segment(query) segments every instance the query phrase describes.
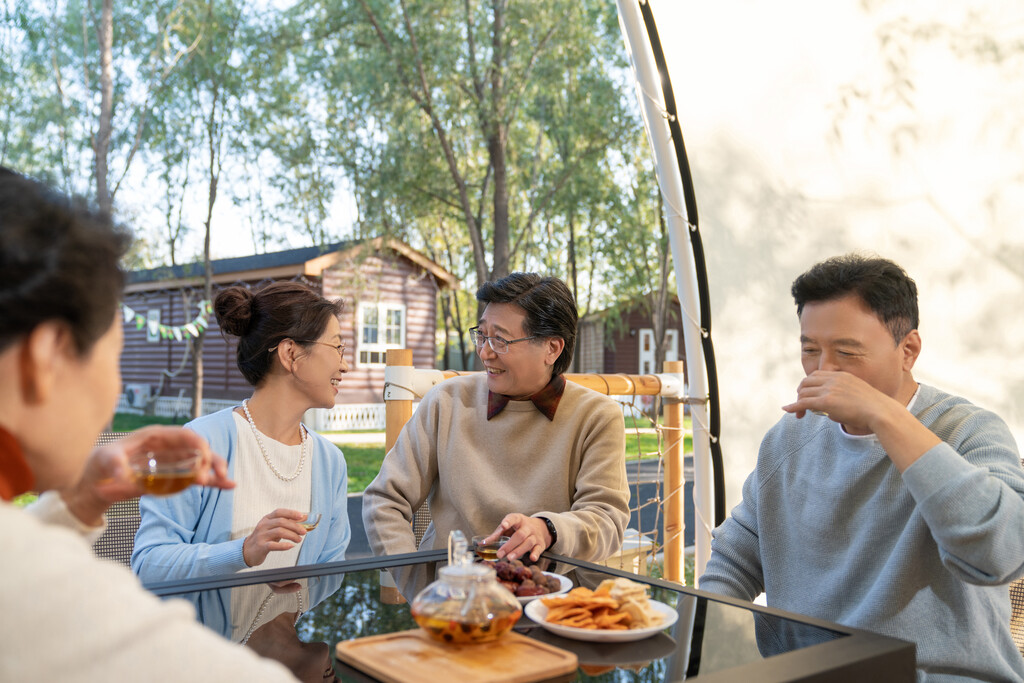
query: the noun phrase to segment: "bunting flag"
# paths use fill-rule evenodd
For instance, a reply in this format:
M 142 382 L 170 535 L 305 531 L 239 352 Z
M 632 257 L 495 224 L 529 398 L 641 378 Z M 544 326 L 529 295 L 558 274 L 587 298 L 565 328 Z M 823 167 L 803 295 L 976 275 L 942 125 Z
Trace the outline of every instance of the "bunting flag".
M 208 326 L 207 318 L 212 312 L 212 302 L 204 299 L 196 304 L 198 312 L 195 318 L 189 322 L 178 326 L 165 325 L 154 320 L 148 320 L 146 316 L 139 313 L 126 304 L 122 303 L 121 307 L 125 325 L 134 321 L 137 330 L 146 329 L 152 336 L 158 336 L 162 339 L 177 341 L 182 341 L 187 337 L 197 338 Z

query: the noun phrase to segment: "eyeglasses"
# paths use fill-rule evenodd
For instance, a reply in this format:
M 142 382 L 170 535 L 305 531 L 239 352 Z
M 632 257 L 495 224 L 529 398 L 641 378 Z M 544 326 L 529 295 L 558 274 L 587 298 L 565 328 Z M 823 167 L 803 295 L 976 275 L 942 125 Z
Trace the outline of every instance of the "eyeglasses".
M 338 353 L 339 357 L 343 359 L 344 353 L 347 347 L 344 343 L 339 344 L 335 345 L 330 343 L 312 340 L 308 341 L 301 341 L 295 340 L 299 343 L 303 343 L 316 344 L 327 346 L 334 349 Z
M 506 340 L 497 336 L 485 336 L 479 331 L 479 327 L 474 327 L 469 330 L 470 337 L 477 348 L 482 348 L 485 342 L 489 343 L 490 347 L 495 353 L 500 354 L 508 353 L 509 345 L 519 342 L 537 338 L 537 335 L 530 336 L 512 340 Z
M 339 355 L 339 357 L 343 359 L 344 353 L 347 347 L 344 343 L 335 345 L 330 343 L 313 340 L 292 340 L 296 343 L 303 344 L 315 344 L 324 345 L 333 348 Z M 279 347 L 276 345 L 268 349 L 268 353 L 272 353 Z

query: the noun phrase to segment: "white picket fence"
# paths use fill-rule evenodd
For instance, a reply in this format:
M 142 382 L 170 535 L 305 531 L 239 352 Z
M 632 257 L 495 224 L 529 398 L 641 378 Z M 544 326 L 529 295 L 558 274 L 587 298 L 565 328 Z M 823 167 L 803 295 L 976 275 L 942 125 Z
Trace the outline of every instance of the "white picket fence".
M 373 404 L 340 404 L 329 410 L 319 409 L 308 410 L 303 419 L 304 423 L 316 431 L 321 432 L 332 431 L 385 430 L 385 403 Z M 156 397 L 152 415 L 187 421 L 191 415 L 192 398 L 181 395 L 177 397 L 169 396 Z M 235 400 L 213 399 L 203 399 L 203 415 L 209 414 L 240 404 Z M 143 415 L 144 409 L 131 407 L 123 393 L 117 407 L 117 412 Z

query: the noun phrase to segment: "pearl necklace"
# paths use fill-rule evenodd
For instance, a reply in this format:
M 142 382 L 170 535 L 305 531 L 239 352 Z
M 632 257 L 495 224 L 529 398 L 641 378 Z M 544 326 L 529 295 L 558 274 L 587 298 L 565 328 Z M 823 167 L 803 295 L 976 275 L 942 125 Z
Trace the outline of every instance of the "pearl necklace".
M 274 474 L 282 481 L 288 482 L 292 481 L 298 477 L 302 470 L 306 453 L 307 439 L 307 433 L 303 425 L 300 424 L 300 430 L 301 446 L 299 463 L 295 473 L 288 477 L 283 476 L 272 462 L 265 446 L 261 435 L 254 422 L 248 407 L 248 398 L 242 401 L 242 407 L 261 452 L 265 461 Z

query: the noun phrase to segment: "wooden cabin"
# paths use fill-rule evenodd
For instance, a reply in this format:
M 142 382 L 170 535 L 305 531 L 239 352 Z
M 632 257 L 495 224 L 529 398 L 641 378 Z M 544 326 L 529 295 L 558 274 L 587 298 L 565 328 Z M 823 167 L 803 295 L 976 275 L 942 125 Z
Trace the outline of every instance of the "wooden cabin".
M 621 307 L 590 314 L 581 319 L 579 326 L 577 351 L 572 371 L 612 374 L 650 374 L 662 372 L 662 368 L 655 368 L 655 345 L 652 318 L 638 301 Z M 683 335 L 681 310 L 678 298 L 673 297 L 669 304 L 667 339 L 668 345 L 664 361 L 685 360 L 685 352 L 682 345 Z
M 346 303 L 340 326 L 347 337 L 349 372 L 344 376 L 337 404 L 383 402 L 385 351 L 390 348 L 411 348 L 416 367 L 434 367 L 436 355 L 436 297 L 441 288 L 459 286 L 455 276 L 401 241 L 379 238 L 212 261 L 214 296 L 222 288 L 236 284 L 255 287 L 277 280 L 301 280 L 318 290 L 325 298 L 340 298 Z M 203 288 L 202 263 L 129 272 L 125 296 L 125 343 L 121 364 L 127 406 L 142 408 L 156 397 L 191 397 L 192 355 L 188 349 L 198 326 L 207 325 L 203 345 L 203 399 L 237 401 L 250 395 L 253 390 L 237 369 L 235 358 L 236 339 L 222 335 L 213 315 L 200 309 Z

